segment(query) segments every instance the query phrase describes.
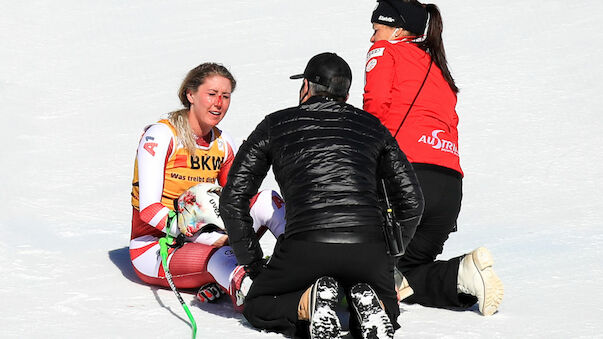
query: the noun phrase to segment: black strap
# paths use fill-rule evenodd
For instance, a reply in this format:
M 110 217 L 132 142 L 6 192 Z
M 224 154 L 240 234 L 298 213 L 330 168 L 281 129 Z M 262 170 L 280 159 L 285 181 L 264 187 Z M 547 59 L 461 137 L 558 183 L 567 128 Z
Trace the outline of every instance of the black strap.
M 171 244 L 167 244 L 170 248 L 174 248 L 177 249 L 181 248 L 184 244 L 185 242 L 185 238 L 184 234 L 180 233 L 175 239 L 174 237 L 174 242 Z
M 408 109 L 408 110 L 405 115 L 396 132 L 393 136 L 394 136 L 395 139 L 397 135 L 406 119 L 410 112 L 423 87 L 426 82 L 428 76 L 433 63 L 433 58 L 431 58 L 430 61 L 428 69 L 424 79 L 418 91 Z
M 185 242 L 185 238 L 184 234 L 180 233 L 179 235 L 174 238 L 174 242 L 172 244 L 168 244 L 169 247 L 177 249 L 182 247 L 183 246 Z M 174 222 L 173 223 L 172 218 L 176 218 L 175 224 L 176 223 L 177 224 L 178 213 L 179 209 L 178 198 L 174 198 L 173 201 L 175 215 L 171 218 L 168 216 L 167 224 L 171 226 Z
M 388 196 L 385 180 L 381 179 L 383 187 L 383 194 L 384 194 L 388 210 L 392 210 L 391 214 L 386 212 L 385 217 L 385 223 L 383 228 L 384 236 L 386 240 L 388 254 L 395 257 L 403 255 L 405 252 L 404 244 L 402 240 L 404 231 L 404 229 L 401 224 L 397 221 L 392 209 L 389 205 Z M 433 63 L 433 59 L 431 58 L 427 72 L 423 81 L 399 126 L 396 132 L 393 136 L 396 137 L 411 110 L 423 87 L 426 81 Z

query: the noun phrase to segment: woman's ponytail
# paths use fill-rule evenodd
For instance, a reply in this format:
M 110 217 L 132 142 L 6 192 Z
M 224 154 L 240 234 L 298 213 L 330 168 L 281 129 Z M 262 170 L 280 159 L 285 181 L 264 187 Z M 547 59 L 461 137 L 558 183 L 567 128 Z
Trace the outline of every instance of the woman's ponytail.
M 438 7 L 434 4 L 426 4 L 424 6 L 429 15 L 427 31 L 425 39 L 416 45 L 422 49 L 428 52 L 431 56 L 436 65 L 440 68 L 445 79 L 454 93 L 458 93 L 459 89 L 457 87 L 448 67 L 442 36 L 443 27 L 442 18 Z

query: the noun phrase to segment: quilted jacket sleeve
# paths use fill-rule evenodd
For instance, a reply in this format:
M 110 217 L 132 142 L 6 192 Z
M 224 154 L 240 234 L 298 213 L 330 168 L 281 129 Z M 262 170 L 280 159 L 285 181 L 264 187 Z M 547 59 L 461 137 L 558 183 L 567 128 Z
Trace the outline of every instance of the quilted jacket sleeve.
M 424 198 L 419 184 L 413 169 L 411 165 L 393 137 L 387 132 L 385 148 L 381 158 L 379 167 L 380 177 L 384 179 L 388 196 L 396 217 L 403 227 L 403 241 L 405 248 L 414 235 L 417 227 L 421 219 L 424 207 Z
M 227 182 L 222 191 L 220 202 L 220 212 L 229 237 L 229 242 L 235 253 L 238 263 L 242 265 L 248 265 L 262 259 L 263 253 L 257 237 L 253 229 L 253 221 L 250 215 L 250 200 L 257 192 L 271 165 L 269 154 L 269 122 L 266 118 L 255 129 L 241 146 L 230 169 Z

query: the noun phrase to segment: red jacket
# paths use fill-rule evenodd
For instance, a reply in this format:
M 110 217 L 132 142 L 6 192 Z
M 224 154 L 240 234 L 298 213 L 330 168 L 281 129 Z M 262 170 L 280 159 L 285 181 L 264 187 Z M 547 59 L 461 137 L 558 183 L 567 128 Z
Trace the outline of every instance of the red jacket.
M 424 86 L 396 137 L 401 148 L 411 163 L 422 163 L 433 164 L 453 169 L 463 174 L 460 165 L 458 147 L 458 117 L 455 110 L 457 98 L 442 75 L 441 70 L 433 63 Z M 366 82 L 364 92 L 364 110 L 376 116 L 394 136 L 427 74 L 430 61 L 430 56 L 412 43 L 404 41 L 388 41 L 384 40 L 375 42 L 368 52 L 366 67 Z

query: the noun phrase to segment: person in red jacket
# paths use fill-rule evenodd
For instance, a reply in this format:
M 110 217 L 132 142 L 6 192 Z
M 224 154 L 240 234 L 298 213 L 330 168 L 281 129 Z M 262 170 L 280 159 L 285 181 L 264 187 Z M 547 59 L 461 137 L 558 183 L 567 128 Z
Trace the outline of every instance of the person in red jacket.
M 448 68 L 442 38 L 442 21 L 438 6 L 431 4 L 424 5 L 414 0 L 380 0 L 372 15 L 373 34 L 370 40 L 373 44 L 367 55 L 363 108 L 377 117 L 389 129 L 412 164 L 420 183 L 425 199 L 425 208 L 423 216 L 414 236 L 396 266 L 403 276 L 397 276 L 398 297 L 406 303 L 415 303 L 435 307 L 470 307 L 477 302 L 479 310 L 483 315 L 490 315 L 497 311 L 503 295 L 503 284 L 492 269 L 492 256 L 485 247 L 481 247 L 468 254 L 445 261 L 436 261 L 436 256 L 442 253 L 444 243 L 455 229 L 461 205 L 463 172 L 460 165 L 457 127 L 459 119 L 455 109 L 458 90 Z

